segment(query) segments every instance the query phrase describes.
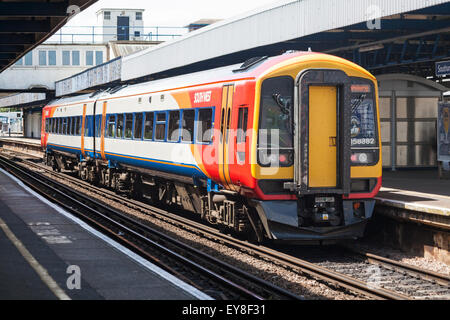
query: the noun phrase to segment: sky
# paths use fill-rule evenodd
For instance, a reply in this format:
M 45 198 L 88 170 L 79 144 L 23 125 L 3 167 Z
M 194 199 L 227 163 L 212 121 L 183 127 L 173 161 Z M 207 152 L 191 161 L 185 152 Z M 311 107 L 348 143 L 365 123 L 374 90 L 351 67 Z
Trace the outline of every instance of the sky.
M 87 26 L 100 25 L 97 21 L 96 12 L 103 8 L 122 8 L 145 9 L 143 17 L 145 26 L 167 26 L 182 27 L 200 19 L 226 19 L 257 8 L 279 1 L 271 0 L 168 0 L 108 0 L 101 0 L 74 17 L 67 23 L 67 26 Z

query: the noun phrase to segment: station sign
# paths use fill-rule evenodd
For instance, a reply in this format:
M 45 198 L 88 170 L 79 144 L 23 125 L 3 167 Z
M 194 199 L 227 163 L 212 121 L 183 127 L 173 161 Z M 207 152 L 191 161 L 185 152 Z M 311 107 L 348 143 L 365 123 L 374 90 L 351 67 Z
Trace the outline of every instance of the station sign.
M 436 76 L 443 76 L 450 75 L 450 60 L 446 61 L 436 62 Z
M 437 130 L 438 128 L 437 136 L 438 142 L 437 140 L 438 150 L 438 161 L 450 161 L 450 103 L 439 103 L 438 108 L 438 121 Z

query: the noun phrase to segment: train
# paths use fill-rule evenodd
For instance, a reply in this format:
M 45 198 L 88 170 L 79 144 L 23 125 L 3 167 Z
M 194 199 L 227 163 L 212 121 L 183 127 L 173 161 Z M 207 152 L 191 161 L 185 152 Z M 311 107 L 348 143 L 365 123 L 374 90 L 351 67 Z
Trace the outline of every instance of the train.
M 92 93 L 54 100 L 43 108 L 41 142 L 45 151 L 44 162 L 55 170 L 70 170 L 86 181 L 137 198 L 147 198 L 157 205 L 178 207 L 193 213 L 222 229 L 231 230 L 256 241 L 316 242 L 322 243 L 361 238 L 374 211 L 375 197 L 381 187 L 382 175 L 378 90 L 376 78 L 363 68 L 342 58 L 322 53 L 298 51 L 274 56 L 255 57 L 239 64 L 130 85 L 121 85 Z

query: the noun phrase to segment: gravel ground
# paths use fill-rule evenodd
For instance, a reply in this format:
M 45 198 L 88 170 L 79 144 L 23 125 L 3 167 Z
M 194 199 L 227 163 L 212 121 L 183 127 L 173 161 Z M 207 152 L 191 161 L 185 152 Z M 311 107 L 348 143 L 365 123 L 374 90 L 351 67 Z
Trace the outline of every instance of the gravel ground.
M 168 223 L 129 208 L 114 201 L 108 200 L 98 194 L 91 192 L 87 192 L 86 189 L 75 185 L 63 179 L 57 179 L 59 182 L 67 184 L 80 192 L 87 193 L 94 198 L 96 198 L 122 211 L 134 216 L 145 223 L 176 238 L 181 239 L 186 243 L 216 257 L 242 269 L 248 271 L 273 283 L 308 299 L 323 299 L 342 300 L 365 299 L 363 297 L 346 292 L 343 292 L 332 285 L 323 283 L 282 267 L 270 262 L 255 257 L 185 230 Z M 399 250 L 379 245 L 378 243 L 364 242 L 352 243 L 352 245 L 360 249 L 401 262 L 406 263 L 448 275 L 450 275 L 450 266 L 438 261 L 433 260 L 404 253 Z M 46 174 L 53 178 L 50 174 Z
M 356 243 L 352 243 L 353 246 L 362 250 L 378 255 L 397 261 L 408 264 L 412 265 L 432 271 L 444 274 L 450 276 L 450 266 L 442 262 L 432 259 L 418 256 L 403 252 L 401 250 L 392 248 L 387 246 L 381 246 L 374 242 L 365 241 L 365 242 Z
M 137 218 L 141 221 L 169 235 L 178 239 L 182 239 L 186 244 L 190 245 L 244 270 L 273 283 L 307 299 L 316 300 L 362 300 L 366 298 L 350 292 L 345 292 L 331 284 L 326 284 L 275 264 L 252 256 L 224 245 L 182 229 L 171 224 L 129 208 L 114 201 L 108 200 L 102 196 L 75 185 L 64 179 L 55 179 L 61 183 L 68 184 L 76 190 L 82 193 L 86 193 L 92 197 L 97 199 L 119 210 L 127 213 Z M 54 179 L 50 174 L 45 174 Z

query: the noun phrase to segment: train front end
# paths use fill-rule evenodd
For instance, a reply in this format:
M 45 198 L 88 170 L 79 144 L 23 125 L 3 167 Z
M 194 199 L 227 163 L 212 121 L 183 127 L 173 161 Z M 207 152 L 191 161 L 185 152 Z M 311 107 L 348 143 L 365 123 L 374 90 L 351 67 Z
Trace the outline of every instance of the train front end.
M 253 203 L 269 238 L 282 240 L 323 242 L 344 239 L 355 239 L 363 236 L 366 225 L 372 215 L 375 204 L 374 198 L 380 189 L 382 172 L 377 83 L 375 78 L 367 71 L 344 59 L 322 54 L 307 54 L 280 62 L 258 81 L 259 93 L 256 99 L 255 121 L 258 136 L 253 145 L 253 155 L 252 174 L 256 181 L 258 197 Z

